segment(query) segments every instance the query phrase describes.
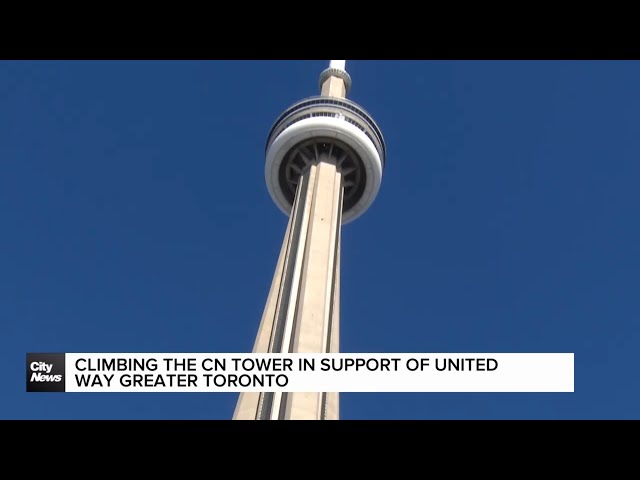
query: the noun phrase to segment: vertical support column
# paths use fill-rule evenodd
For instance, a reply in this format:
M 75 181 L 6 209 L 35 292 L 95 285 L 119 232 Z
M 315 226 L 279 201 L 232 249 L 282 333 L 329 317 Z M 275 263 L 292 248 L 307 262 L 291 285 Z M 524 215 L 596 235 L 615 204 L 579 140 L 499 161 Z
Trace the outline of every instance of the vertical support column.
M 327 353 L 339 353 L 339 342 L 340 324 L 339 320 L 340 292 L 340 271 L 341 233 L 341 227 L 337 231 L 337 242 L 335 262 L 334 286 L 334 290 L 332 295 L 334 308 L 332 314 L 332 327 L 329 333 L 328 343 L 329 342 Z M 329 420 L 339 420 L 339 392 L 326 392 L 323 399 L 324 409 L 324 419 Z M 339 211 L 341 216 L 343 189 L 341 189 L 340 196 Z M 339 223 L 340 227 L 341 225 L 341 217 Z
M 269 343 L 273 327 L 276 308 L 280 292 L 285 260 L 288 251 L 291 228 L 293 216 L 291 216 L 287 225 L 283 244 L 281 248 L 271 286 L 253 349 L 253 353 L 269 353 Z M 234 420 L 255 420 L 257 414 L 260 397 L 260 393 L 256 392 L 241 392 L 237 402 L 233 417 Z
M 304 278 L 300 286 L 300 299 L 291 351 L 302 353 L 329 352 L 332 347 L 332 332 L 339 328 L 339 307 L 336 303 L 336 280 L 339 275 L 337 268 L 341 222 L 342 198 L 342 178 L 334 163 L 327 161 L 320 161 L 317 167 L 317 176 L 314 187 L 308 234 L 304 256 Z M 325 393 L 287 393 L 287 406 L 284 419 L 326 419 L 327 403 L 329 399 Z M 338 407 L 331 407 L 332 412 Z
M 321 76 L 322 83 L 320 87 L 322 97 L 323 96 L 327 96 L 341 98 L 345 98 L 347 93 L 347 85 L 341 75 L 331 75 L 323 81 Z M 343 74 L 346 74 L 346 60 L 330 60 L 329 70 L 339 71 Z
M 323 84 L 321 90 L 321 96 L 328 96 L 340 98 L 346 98 L 346 87 L 344 81 L 340 78 L 334 76 L 330 76 Z
M 343 187 L 341 174 L 331 158 L 324 157 L 316 164 L 311 165 L 301 177 L 274 277 L 253 351 L 257 353 L 322 353 L 339 351 L 339 277 L 340 237 Z M 234 414 L 234 419 L 338 419 L 338 394 L 317 392 L 297 393 L 241 393 Z

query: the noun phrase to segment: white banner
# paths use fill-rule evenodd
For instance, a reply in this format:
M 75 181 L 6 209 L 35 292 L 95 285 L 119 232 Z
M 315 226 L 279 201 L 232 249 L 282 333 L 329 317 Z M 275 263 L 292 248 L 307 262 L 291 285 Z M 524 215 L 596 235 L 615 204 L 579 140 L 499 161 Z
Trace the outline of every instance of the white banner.
M 574 353 L 399 353 L 275 354 L 199 353 L 65 353 L 64 358 L 64 391 L 69 392 L 574 392 Z M 40 382 L 47 379 L 46 361 L 38 363 L 31 361 L 32 376 Z

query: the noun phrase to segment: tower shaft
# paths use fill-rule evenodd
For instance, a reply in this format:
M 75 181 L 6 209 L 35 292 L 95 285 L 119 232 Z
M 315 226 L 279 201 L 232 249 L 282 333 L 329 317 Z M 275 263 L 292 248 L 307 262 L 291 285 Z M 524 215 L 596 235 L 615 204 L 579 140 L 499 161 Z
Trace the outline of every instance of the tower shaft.
M 253 353 L 334 353 L 339 351 L 339 309 L 340 235 L 342 222 L 343 178 L 335 157 L 325 153 L 321 155 L 301 174 L 285 236 L 254 347 Z M 245 393 L 240 394 L 233 419 L 317 419 L 338 419 L 339 401 L 338 392 L 278 393 Z

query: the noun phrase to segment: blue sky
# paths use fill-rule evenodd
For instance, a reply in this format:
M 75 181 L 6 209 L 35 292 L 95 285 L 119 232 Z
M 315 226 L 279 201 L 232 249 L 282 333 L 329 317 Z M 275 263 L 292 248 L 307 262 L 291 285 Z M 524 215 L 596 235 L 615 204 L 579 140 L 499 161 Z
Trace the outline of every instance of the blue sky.
M 346 63 L 354 82 L 350 97 L 371 113 L 383 131 L 388 149 L 382 189 L 370 211 L 343 229 L 341 293 L 341 349 L 345 352 L 575 352 L 575 393 L 569 394 L 342 394 L 342 419 L 598 419 L 640 418 L 640 387 L 636 371 L 640 329 L 640 61 L 352 61 Z M 24 381 L 26 352 L 246 352 L 251 350 L 287 221 L 270 199 L 264 181 L 264 144 L 273 120 L 290 104 L 318 92 L 317 79 L 329 61 L 0 61 L 0 359 L 0 419 L 229 419 L 238 394 L 26 394 Z

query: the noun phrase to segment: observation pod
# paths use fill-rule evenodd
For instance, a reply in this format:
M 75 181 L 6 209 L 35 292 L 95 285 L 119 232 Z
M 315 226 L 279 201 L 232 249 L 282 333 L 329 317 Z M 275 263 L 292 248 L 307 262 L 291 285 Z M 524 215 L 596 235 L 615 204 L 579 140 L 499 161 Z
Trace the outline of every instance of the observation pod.
M 371 205 L 378 194 L 385 164 L 386 151 L 383 136 L 378 126 L 370 115 L 356 103 L 347 99 L 324 96 L 315 96 L 297 102 L 279 116 L 270 131 L 266 146 L 265 179 L 270 196 L 283 213 L 290 215 L 296 191 L 302 173 L 311 165 L 321 160 L 334 162 L 342 174 L 344 191 L 343 196 L 342 224 L 347 224 L 362 215 Z

